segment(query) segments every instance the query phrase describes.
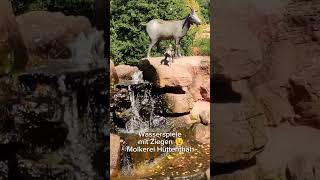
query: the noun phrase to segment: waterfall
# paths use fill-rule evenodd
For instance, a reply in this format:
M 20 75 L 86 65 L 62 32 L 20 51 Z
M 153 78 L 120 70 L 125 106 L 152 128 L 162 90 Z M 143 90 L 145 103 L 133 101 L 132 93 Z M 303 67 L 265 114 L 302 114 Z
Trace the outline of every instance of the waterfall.
M 132 81 L 128 83 L 118 84 L 117 87 L 121 89 L 126 89 L 126 96 L 122 99 L 112 98 L 116 99 L 114 103 L 114 107 L 119 108 L 115 111 L 122 112 L 127 112 L 127 116 L 123 120 L 125 123 L 125 128 L 119 130 L 123 133 L 134 133 L 152 131 L 156 128 L 160 128 L 166 125 L 166 118 L 161 116 L 156 112 L 162 109 L 162 107 L 157 106 L 161 100 L 159 96 L 152 93 L 152 83 L 143 80 L 143 75 L 141 71 L 136 71 L 132 76 Z M 130 103 L 130 107 L 124 110 L 121 106 Z M 116 94 L 114 95 L 120 97 L 121 95 Z
M 79 34 L 75 42 L 69 44 L 72 54 L 72 63 L 80 68 L 81 67 L 90 67 L 94 66 L 107 65 L 105 64 L 104 55 L 104 48 L 103 33 L 104 32 L 95 30 L 96 31 L 91 32 L 87 35 L 83 32 Z
M 135 72 L 132 76 L 132 81 L 135 83 L 140 83 L 144 81 L 143 79 L 143 75 L 142 71 L 139 71 Z
M 68 134 L 67 139 L 69 143 L 66 149 L 62 152 L 61 153 L 64 158 L 68 161 L 71 161 L 73 165 L 76 165 L 75 169 L 79 169 L 75 179 L 80 180 L 84 179 L 84 177 L 92 178 L 95 174 L 93 170 L 93 168 L 91 164 L 91 160 L 90 156 L 89 156 L 85 146 L 85 142 L 82 142 L 81 133 L 81 128 L 80 120 L 78 116 L 78 111 L 76 94 L 74 93 L 73 93 L 71 98 L 64 97 L 63 100 L 62 104 L 64 105 L 64 115 L 63 113 L 65 123 L 67 124 L 69 130 Z

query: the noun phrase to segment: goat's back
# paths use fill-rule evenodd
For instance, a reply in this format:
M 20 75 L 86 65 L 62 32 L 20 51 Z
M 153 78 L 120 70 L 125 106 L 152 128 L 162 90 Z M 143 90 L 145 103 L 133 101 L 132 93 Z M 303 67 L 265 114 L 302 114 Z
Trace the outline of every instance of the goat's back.
M 170 20 L 172 21 L 167 21 L 160 19 L 153 19 L 146 24 L 146 29 L 148 34 L 151 39 L 168 39 L 173 38 L 174 35 L 176 30 L 177 30 L 178 21 Z

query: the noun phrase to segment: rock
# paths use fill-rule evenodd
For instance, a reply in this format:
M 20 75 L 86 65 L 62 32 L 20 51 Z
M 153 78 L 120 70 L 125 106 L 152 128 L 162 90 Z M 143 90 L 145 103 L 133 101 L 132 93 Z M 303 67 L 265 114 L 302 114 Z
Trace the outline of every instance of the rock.
M 264 123 L 267 121 L 263 111 L 250 90 L 248 86 L 248 82 L 244 80 L 232 82 L 231 87 L 233 93 L 239 93 L 241 98 L 234 99 L 227 96 L 229 94 L 222 94 L 214 98 L 221 99 L 221 103 L 216 103 L 211 106 L 212 108 L 211 113 L 215 115 L 214 124 L 211 136 L 213 137 L 211 143 L 215 145 L 214 156 L 212 161 L 216 163 L 222 163 L 226 164 L 241 161 L 247 161 L 253 158 L 264 149 L 265 144 L 267 143 L 267 139 L 264 133 Z M 215 90 L 220 92 L 220 88 L 226 88 L 220 85 L 223 84 L 216 84 Z M 227 101 L 223 101 L 224 98 Z
M 116 72 L 120 81 L 127 80 L 132 80 L 132 75 L 136 72 L 140 70 L 138 68 L 134 66 L 124 65 L 119 65 L 115 67 Z
M 205 80 L 200 88 L 200 93 L 203 99 L 204 100 L 210 102 L 210 80 L 209 78 Z
M 218 55 L 220 59 L 224 59 L 220 63 L 224 69 L 224 74 L 231 78 L 233 80 L 238 80 L 250 77 L 257 73 L 260 68 L 262 63 L 261 60 L 261 52 L 257 49 L 251 48 L 253 49 L 243 49 L 239 47 L 239 49 L 234 49 L 226 50 L 230 52 L 224 52 L 224 50 L 221 50 L 217 51 L 217 57 Z M 234 59 L 238 59 L 235 62 Z
M 192 129 L 194 136 L 195 140 L 201 143 L 205 144 L 209 144 L 210 142 L 210 128 L 209 126 L 205 126 L 201 124 L 198 123 L 196 124 L 192 127 Z
M 303 179 L 308 180 L 318 179 L 320 176 L 320 156 L 301 155 L 295 157 L 288 162 L 286 168 L 286 174 L 287 180 Z
M 203 100 L 203 98 L 200 92 L 203 81 L 201 77 L 202 76 L 196 76 L 193 80 L 191 84 L 189 85 L 188 89 L 191 94 L 192 94 L 193 98 L 194 101 Z
M 51 162 L 55 160 L 52 159 L 43 163 L 41 163 L 26 159 L 24 159 L 18 161 L 18 168 L 17 166 L 18 173 L 17 177 L 19 177 L 19 179 L 33 179 L 37 178 L 46 179 L 49 175 L 58 179 L 65 180 L 72 179 L 76 179 L 77 176 L 82 174 L 78 174 L 72 167 L 67 164 L 57 164 L 60 162 Z
M 219 59 L 219 63 L 223 68 L 223 74 L 232 79 L 233 80 L 239 80 L 253 75 L 259 70 L 262 63 L 262 51 L 260 47 L 261 43 L 259 41 L 252 32 L 249 25 L 248 26 L 251 15 L 251 4 L 255 4 L 252 6 L 258 6 L 257 3 L 251 2 L 246 0 L 241 2 L 229 3 L 230 1 L 222 2 L 212 7 L 212 11 L 216 12 L 215 17 L 220 17 L 213 23 L 214 29 L 214 34 L 216 35 L 215 42 L 215 46 L 211 46 L 211 52 L 214 52 L 215 59 Z M 234 29 L 237 29 L 237 32 L 235 33 Z M 230 10 L 226 10 L 226 8 Z
M 320 106 L 320 102 L 318 97 L 320 96 L 320 85 L 319 81 L 320 75 L 318 68 L 320 68 L 320 63 L 315 63 L 308 68 L 302 70 L 291 77 L 289 81 L 290 83 L 289 90 L 290 88 L 289 99 L 292 105 L 294 110 L 297 115 L 294 119 L 294 123 L 302 125 L 307 125 L 316 128 L 320 129 L 320 111 L 319 113 Z
M 187 87 L 192 83 L 194 75 L 202 71 L 206 71 L 207 69 L 201 67 L 201 63 L 205 61 L 209 61 L 209 57 L 205 56 L 191 56 L 189 57 L 184 57 L 174 60 L 174 63 L 170 64 L 170 66 L 165 65 L 161 65 L 161 61 L 164 57 L 155 57 L 148 60 L 145 59 L 140 61 L 140 68 L 143 72 L 143 75 L 145 79 L 156 84 L 159 88 L 166 87 Z M 203 66 L 207 68 L 207 65 Z
M 191 120 L 196 121 L 200 121 L 206 124 L 206 123 L 210 123 L 210 103 L 205 101 L 199 101 L 192 104 L 194 104 L 192 109 L 190 113 L 191 119 Z M 202 114 L 202 117 L 200 117 L 200 114 Z M 209 116 L 209 120 L 208 118 Z
M 193 106 L 193 102 L 192 97 L 190 94 L 179 94 L 167 93 L 163 95 L 168 108 L 168 113 L 189 113 Z
M 110 172 L 111 176 L 115 176 L 116 174 L 116 170 L 117 172 L 119 168 L 120 158 L 120 153 L 121 149 L 120 138 L 119 136 L 114 134 L 110 134 Z
M 112 60 L 110 60 L 110 83 L 113 84 L 117 84 L 119 80 L 116 69 L 115 68 L 114 64 Z
M 186 127 L 190 126 L 195 123 L 198 122 L 200 122 L 199 119 L 191 119 L 190 115 L 184 115 L 182 116 L 174 117 L 170 118 L 170 122 L 173 127 Z
M 227 172 L 223 174 L 216 175 L 212 178 L 215 180 L 256 180 L 260 178 L 261 177 L 258 171 L 256 166 L 251 166 L 253 167 L 241 168 L 241 169 L 228 172 Z
M 192 94 L 193 98 L 194 101 L 203 100 L 211 102 L 210 101 L 210 77 L 206 75 L 207 76 L 203 76 L 197 75 L 193 80 L 193 81 L 188 88 L 189 92 Z
M 26 67 L 29 59 L 27 50 L 24 43 L 19 30 L 13 11 L 10 0 L 5 0 L 1 2 L 0 13 L 0 74 L 4 74 L 12 72 L 19 72 L 24 71 Z
M 262 151 L 267 141 L 266 137 L 263 130 L 263 116 L 257 116 L 252 119 L 247 118 L 243 114 L 244 110 L 240 104 L 234 104 L 218 104 L 214 105 L 212 114 L 215 114 L 214 124 L 211 136 L 213 137 L 211 143 L 215 145 L 214 155 L 213 162 L 218 163 L 229 163 L 236 162 L 242 160 L 248 160 L 256 156 L 260 152 Z
M 23 14 L 17 17 L 17 21 L 22 34 L 23 39 L 30 53 L 36 57 L 43 59 L 66 59 L 71 57 L 71 50 L 69 46 L 77 37 L 81 33 L 89 33 L 92 29 L 90 21 L 86 18 L 82 16 L 67 16 L 62 13 L 58 12 L 38 11 L 33 11 Z M 43 19 L 47 19 L 47 21 L 43 21 Z
M 267 127 L 265 132 L 268 138 L 268 142 L 265 147 L 264 151 L 258 154 L 256 158 L 261 170 L 261 174 L 264 174 L 264 179 L 273 179 L 281 177 L 286 180 L 286 172 L 285 170 L 287 167 L 291 175 L 297 175 L 299 174 L 302 175 L 311 171 L 311 166 L 315 166 L 315 173 L 318 173 L 317 168 L 316 162 L 320 155 L 320 149 L 318 141 L 320 137 L 319 130 L 311 127 L 305 126 L 293 126 L 288 123 L 280 123 L 277 128 L 271 127 Z M 297 163 L 297 159 L 305 159 Z M 305 179 L 303 178 L 297 178 L 298 179 Z
M 286 88 L 283 88 L 286 86 L 285 82 L 280 83 L 282 82 L 274 80 L 276 81 L 271 81 L 264 84 L 260 85 L 253 89 L 255 96 L 265 110 L 265 114 L 267 118 L 268 121 L 265 123 L 270 126 L 276 126 L 280 123 L 286 121 L 293 121 L 295 117 L 295 113 L 289 101 L 289 96 Z
M 319 126 L 319 45 L 319 5 L 309 1 L 284 0 L 284 1 L 271 0 L 265 3 L 246 0 L 242 1 L 227 1 L 213 4 L 211 11 L 215 13 L 215 21 L 213 25 L 215 33 L 215 46 L 211 47 L 211 52 L 215 52 L 214 57 L 223 68 L 219 74 L 231 78 L 232 90 L 241 95 L 236 98 L 226 93 L 224 98 L 214 96 L 213 112 L 215 119 L 215 124 L 212 135 L 213 139 L 211 143 L 215 145 L 213 164 L 219 163 L 224 164 L 225 172 L 218 175 L 223 179 L 318 179 L 318 164 L 317 160 L 319 156 L 319 134 L 318 130 Z M 261 171 L 259 177 L 243 175 L 239 177 L 234 174 L 248 169 L 241 162 L 251 160 L 257 159 L 253 164 L 258 164 Z M 220 89 L 216 85 L 214 91 L 221 92 L 228 88 Z M 262 121 L 268 125 L 277 127 L 264 127 Z M 317 154 L 309 159 L 303 159 L 310 155 Z M 283 121 L 288 121 L 296 126 L 289 125 Z M 247 85 L 242 84 L 245 78 Z M 238 87 L 244 91 L 237 91 Z M 302 159 L 296 157 L 302 155 Z M 287 176 L 285 171 L 287 166 Z
M 206 110 L 202 111 L 199 115 L 200 121 L 201 119 L 202 124 L 206 125 L 210 124 L 210 111 L 204 111 Z

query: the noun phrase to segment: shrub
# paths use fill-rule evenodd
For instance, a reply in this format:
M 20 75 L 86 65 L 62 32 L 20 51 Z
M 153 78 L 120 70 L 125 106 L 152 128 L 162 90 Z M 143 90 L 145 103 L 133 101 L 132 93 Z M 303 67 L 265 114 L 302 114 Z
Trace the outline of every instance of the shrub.
M 210 0 L 196 0 L 199 5 L 200 10 L 202 14 L 203 19 L 202 19 L 204 23 L 208 24 L 210 21 L 210 13 L 209 9 L 210 5 Z
M 31 11 L 41 10 L 56 11 L 62 12 L 67 15 L 78 15 L 85 16 L 92 20 L 93 16 L 93 5 L 94 0 L 10 0 L 15 14 L 18 15 Z
M 205 56 L 209 56 L 210 54 L 210 39 L 198 39 L 194 41 L 193 46 L 193 47 L 197 47 L 199 50 L 200 55 L 199 53 L 199 55 Z

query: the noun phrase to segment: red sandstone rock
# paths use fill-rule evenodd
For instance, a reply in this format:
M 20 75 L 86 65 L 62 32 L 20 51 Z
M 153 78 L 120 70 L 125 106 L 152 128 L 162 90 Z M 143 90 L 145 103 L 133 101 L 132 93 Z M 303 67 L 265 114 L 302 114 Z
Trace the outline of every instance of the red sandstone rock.
M 132 80 L 132 75 L 136 72 L 140 70 L 138 68 L 134 66 L 124 65 L 119 65 L 115 67 L 115 69 L 117 73 L 118 77 L 120 81 L 125 80 Z

